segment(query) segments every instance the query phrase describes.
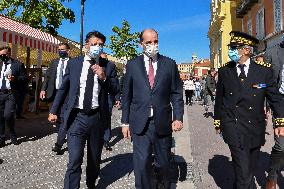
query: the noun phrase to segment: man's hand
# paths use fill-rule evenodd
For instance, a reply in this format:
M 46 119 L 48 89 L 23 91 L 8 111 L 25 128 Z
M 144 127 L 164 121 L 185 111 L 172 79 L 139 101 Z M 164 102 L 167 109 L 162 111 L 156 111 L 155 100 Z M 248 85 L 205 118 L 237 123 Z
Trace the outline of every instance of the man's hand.
M 115 101 L 114 107 L 119 107 L 120 105 L 120 101 Z
M 220 127 L 215 127 L 215 130 L 217 135 L 220 134 L 221 134 L 221 130 Z
M 41 91 L 40 94 L 40 98 L 41 100 L 45 99 L 46 95 L 45 97 L 46 93 L 45 91 Z
M 97 74 L 99 79 L 104 81 L 106 78 L 106 77 L 103 67 L 101 67 L 97 64 L 95 64 L 91 67 L 95 75 L 96 74 Z
M 183 123 L 180 121 L 176 120 L 174 121 L 173 121 L 172 125 L 172 129 L 174 132 L 179 131 L 183 128 Z
M 15 77 L 12 75 L 8 75 L 7 78 L 9 81 L 13 81 Z
M 284 136 L 284 127 L 277 127 L 279 128 L 275 128 L 274 131 L 274 132 L 277 137 L 282 136 Z
M 130 132 L 129 126 L 122 126 L 122 131 L 124 138 L 130 139 L 129 138 L 131 137 Z
M 48 121 L 52 122 L 50 123 L 55 123 L 57 120 L 57 115 L 53 114 L 50 113 L 48 117 Z

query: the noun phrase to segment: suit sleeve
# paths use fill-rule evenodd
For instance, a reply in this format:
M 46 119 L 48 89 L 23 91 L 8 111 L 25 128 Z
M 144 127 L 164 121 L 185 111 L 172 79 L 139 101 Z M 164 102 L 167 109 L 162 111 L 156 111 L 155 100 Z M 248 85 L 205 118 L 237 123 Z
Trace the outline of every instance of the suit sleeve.
M 266 79 L 267 88 L 266 93 L 267 102 L 268 102 L 273 112 L 273 113 L 275 120 L 275 126 L 278 127 L 284 127 L 284 99 L 283 95 L 280 94 L 276 81 L 273 78 L 273 72 L 272 68 L 269 68 L 268 73 Z
M 27 74 L 26 70 L 24 66 L 25 65 L 19 62 L 18 63 L 18 68 L 17 66 L 18 71 L 17 75 L 14 77 L 14 81 L 12 82 L 20 82 L 18 83 L 23 84 L 27 79 Z
M 108 69 L 110 69 L 110 74 L 108 74 L 105 81 L 103 82 L 104 81 L 99 81 L 102 87 L 106 88 L 107 92 L 112 95 L 115 96 L 119 91 L 119 84 L 117 74 L 116 68 L 115 64 L 110 64 L 109 62 L 109 66 L 110 65 Z
M 68 63 L 66 69 L 61 86 L 58 90 L 57 92 L 51 108 L 50 111 L 51 114 L 57 114 L 59 110 L 65 99 L 70 87 L 70 63 Z
M 183 86 L 177 67 L 176 63 L 174 61 L 174 65 L 172 69 L 172 76 L 171 95 L 171 101 L 173 108 L 173 118 L 174 122 L 176 120 L 183 121 L 184 108 L 183 93 Z
M 222 73 L 220 69 L 219 71 L 218 80 L 216 88 L 216 95 L 214 109 L 214 126 L 217 128 L 221 126 L 221 110 L 223 102 L 224 89 L 223 82 Z
M 121 123 L 124 124 L 129 124 L 129 118 L 130 106 L 132 99 L 132 84 L 133 86 L 131 71 L 129 67 L 131 67 L 130 66 L 129 62 L 126 66 L 126 72 L 123 79 L 123 87 L 121 100 L 122 108 L 122 114 Z

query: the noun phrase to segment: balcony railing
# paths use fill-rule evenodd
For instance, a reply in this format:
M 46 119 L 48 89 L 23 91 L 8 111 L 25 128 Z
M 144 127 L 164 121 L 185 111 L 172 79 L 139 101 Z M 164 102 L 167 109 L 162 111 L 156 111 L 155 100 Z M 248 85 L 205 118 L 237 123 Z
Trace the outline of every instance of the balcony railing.
M 236 15 L 237 13 L 237 18 L 242 18 L 253 6 L 254 5 L 259 2 L 257 1 L 259 0 L 242 0 L 240 4 L 237 6 Z

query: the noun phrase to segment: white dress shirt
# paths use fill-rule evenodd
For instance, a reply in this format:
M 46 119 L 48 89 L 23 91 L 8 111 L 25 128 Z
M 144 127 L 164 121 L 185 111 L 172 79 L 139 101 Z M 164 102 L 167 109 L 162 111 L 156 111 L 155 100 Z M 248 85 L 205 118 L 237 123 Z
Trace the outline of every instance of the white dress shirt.
M 247 61 L 242 64 L 246 65 L 244 67 L 245 74 L 247 77 L 248 73 L 248 72 L 250 64 L 251 59 L 249 59 L 251 58 L 247 59 Z M 241 68 L 237 66 L 241 64 L 237 63 L 236 65 L 237 69 L 238 76 L 239 76 L 241 72 Z
M 65 73 L 65 71 L 67 64 L 67 63 L 69 59 L 70 58 L 66 58 L 64 59 L 60 58 L 59 61 L 57 68 L 56 75 L 56 79 L 55 83 L 56 89 L 59 89 L 60 87 L 60 82 L 59 84 L 60 80 L 60 70 L 62 63 L 64 64 L 63 73 L 62 77 Z
M 283 64 L 282 72 L 281 85 L 279 89 L 279 92 L 282 94 L 284 94 L 284 66 Z
M 149 60 L 150 58 L 148 56 L 144 55 L 144 59 L 147 76 L 149 73 Z M 157 66 L 157 56 L 153 57 L 155 58 L 151 58 L 153 59 L 152 63 L 154 70 L 154 76 L 156 76 Z
M 3 61 L 1 64 L 3 64 L 2 66 L 0 78 L 0 88 L 2 88 L 2 85 L 3 77 L 6 81 L 6 89 L 11 89 L 10 82 L 10 81 L 7 76 L 12 74 L 11 65 L 11 60 L 9 60 L 7 66 L 8 67 L 6 69 L 4 73 L 5 66 Z
M 86 55 L 84 58 L 84 61 L 82 66 L 82 70 L 80 78 L 79 94 L 78 99 L 77 105 L 76 107 L 80 109 L 83 109 L 83 104 L 85 91 L 87 79 L 88 74 L 88 70 L 91 64 L 90 63 L 90 57 Z M 93 88 L 92 105 L 92 109 L 95 109 L 99 107 L 98 97 L 99 95 L 100 90 L 100 86 L 98 82 L 98 75 L 96 74 L 94 74 L 94 84 Z

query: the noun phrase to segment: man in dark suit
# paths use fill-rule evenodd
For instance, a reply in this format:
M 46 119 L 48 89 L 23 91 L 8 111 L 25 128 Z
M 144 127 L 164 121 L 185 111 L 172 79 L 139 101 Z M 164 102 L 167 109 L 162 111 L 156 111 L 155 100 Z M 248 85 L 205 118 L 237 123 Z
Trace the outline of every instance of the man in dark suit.
M 63 75 L 65 74 L 67 65 L 69 61 L 70 46 L 66 43 L 62 43 L 58 45 L 58 53 L 60 58 L 52 61 L 46 74 L 45 77 L 40 94 L 40 97 L 42 100 L 45 99 L 50 102 L 52 102 L 53 101 L 57 91 L 60 87 L 62 83 L 63 79 Z M 58 114 L 59 119 L 57 120 L 56 125 L 58 135 L 57 136 L 57 140 L 52 149 L 52 151 L 57 152 L 57 154 L 61 154 L 61 149 L 65 141 L 66 135 L 66 130 L 64 126 L 64 113 L 68 99 L 68 97 L 67 97 L 62 105 Z
M 0 147 L 5 147 L 5 125 L 10 129 L 10 135 L 12 144 L 17 144 L 17 138 L 16 133 L 14 128 L 15 122 L 15 113 L 16 107 L 15 96 L 20 88 L 19 84 L 20 85 L 25 81 L 27 77 L 25 69 L 23 64 L 11 58 L 11 51 L 10 47 L 0 47 L 0 71 L 1 69 L 0 76 Z
M 103 46 L 105 43 L 106 37 L 98 31 L 88 32 L 85 40 L 87 53 L 86 55 L 71 59 L 68 64 L 64 77 L 63 82 L 57 93 L 49 114 L 49 121 L 55 122 L 57 118 L 57 114 L 60 109 L 60 105 L 64 100 L 68 92 L 70 94 L 64 116 L 64 123 L 68 131 L 67 141 L 69 156 L 69 160 L 65 177 L 64 184 L 64 189 L 72 189 L 79 188 L 82 169 L 80 168 L 83 161 L 85 143 L 87 142 L 87 156 L 86 179 L 87 186 L 91 189 L 95 188 L 95 182 L 98 176 L 100 167 L 101 154 L 103 143 L 103 132 L 104 128 L 102 122 L 104 116 L 109 116 L 108 97 L 108 93 L 115 95 L 118 91 L 118 82 L 115 65 L 100 57 L 100 55 L 103 51 Z
M 183 87 L 175 61 L 158 53 L 158 33 L 153 29 L 146 29 L 140 33 L 140 43 L 143 48 L 143 55 L 137 57 L 129 61 L 126 66 L 126 72 L 124 82 L 122 100 L 122 131 L 125 138 L 129 138 L 131 133 L 133 144 L 133 157 L 135 180 L 135 185 L 136 189 L 149 189 L 153 188 L 153 181 L 151 165 L 152 165 L 152 151 L 155 156 L 155 164 L 157 172 L 157 184 L 154 188 L 170 188 L 169 177 L 169 171 L 170 163 L 172 131 L 178 131 L 182 129 L 183 125 L 184 102 L 183 101 Z
M 270 159 L 270 164 L 269 166 L 267 180 L 266 189 L 276 189 L 278 175 L 283 167 L 284 163 L 284 136 L 274 136 L 275 144 L 272 148 Z M 264 58 L 271 62 L 274 75 L 274 79 L 277 83 L 277 87 L 283 98 L 284 98 L 284 45 L 284 41 L 281 41 L 280 46 L 274 47 L 277 49 L 273 49 L 273 50 L 275 54 L 270 55 L 265 53 Z
M 284 102 L 273 79 L 273 72 L 270 64 L 262 62 L 256 62 L 251 59 L 252 47 L 258 43 L 257 39 L 245 33 L 234 31 L 230 33 L 231 37 L 231 41 L 229 45 L 229 56 L 232 61 L 228 62 L 226 65 L 219 69 L 219 76 L 216 91 L 216 98 L 214 114 L 214 123 L 217 133 L 221 132 L 224 140 L 228 145 L 231 153 L 235 175 L 234 189 L 256 189 L 253 171 L 257 163 L 260 148 L 265 142 L 265 131 L 266 125 L 264 107 L 265 98 L 266 98 L 275 114 L 277 122 L 275 132 L 277 136 L 284 135 L 284 123 L 282 122 L 284 115 Z

